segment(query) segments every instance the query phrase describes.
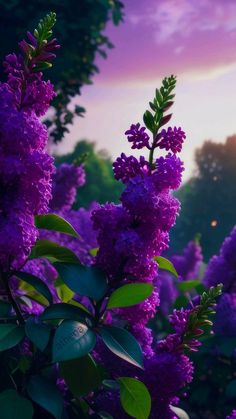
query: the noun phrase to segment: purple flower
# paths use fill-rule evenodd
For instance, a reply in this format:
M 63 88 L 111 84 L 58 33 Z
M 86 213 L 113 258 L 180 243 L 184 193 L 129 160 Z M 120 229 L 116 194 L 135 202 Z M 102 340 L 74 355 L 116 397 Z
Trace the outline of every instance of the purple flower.
M 180 152 L 182 149 L 182 145 L 186 136 L 184 132 L 179 126 L 179 128 L 175 127 L 174 128 L 170 127 L 169 126 L 167 130 L 163 129 L 156 139 L 156 144 L 160 149 L 164 149 L 167 151 L 171 150 L 174 153 Z
M 126 131 L 125 134 L 127 137 L 129 142 L 133 143 L 131 148 L 134 149 L 141 149 L 149 146 L 149 137 L 147 133 L 145 132 L 146 128 L 144 127 L 140 127 L 140 123 L 136 123 L 138 124 L 132 124 L 129 129 L 129 130 Z
M 75 201 L 77 189 L 85 184 L 85 172 L 83 167 L 71 164 L 64 163 L 57 168 L 56 172 L 53 179 L 52 199 L 50 203 L 50 206 L 53 211 L 64 210 L 69 210 L 72 206 Z
M 177 156 L 170 153 L 168 153 L 166 157 L 161 157 L 156 160 L 156 166 L 157 168 L 153 176 L 156 187 L 160 190 L 169 189 L 173 190 L 178 189 L 181 183 L 182 179 L 182 174 L 184 170 L 183 163 Z
M 37 238 L 38 233 L 34 225 L 34 215 L 48 212 L 48 205 L 51 198 L 52 174 L 54 170 L 53 159 L 46 153 L 45 148 L 47 140 L 47 129 L 37 117 L 44 115 L 54 94 L 51 84 L 42 80 L 42 73 L 33 73 L 32 68 L 27 66 L 22 56 L 17 57 L 14 53 L 7 56 L 4 64 L 7 75 L 7 83 L 0 83 L 0 219 L 0 268 L 5 271 L 11 268 L 19 269 L 24 263 Z
M 233 410 L 230 414 L 230 415 L 225 418 L 227 419 L 236 419 L 236 410 Z
M 143 175 L 148 174 L 150 173 L 150 169 L 149 164 L 142 155 L 138 160 L 133 156 L 126 156 L 123 152 L 120 157 L 119 156 L 113 164 L 114 177 L 118 180 L 120 180 L 124 183 L 127 183 L 130 179 L 137 176 L 138 175 Z
M 178 292 L 175 285 L 173 278 L 174 277 L 167 272 L 163 271 L 159 271 L 156 279 L 156 283 L 159 295 L 160 301 L 159 309 L 164 316 L 167 316 L 170 312 L 172 305 L 176 299 L 178 295 Z
M 187 280 L 194 279 L 198 278 L 201 265 L 203 258 L 201 248 L 199 244 L 195 241 L 190 241 L 186 247 L 181 254 L 174 255 L 170 258 L 175 267 L 176 270 L 182 280 Z
M 232 337 L 236 335 L 236 293 L 224 293 L 219 299 L 216 309 L 216 314 L 214 318 L 214 324 L 213 329 L 216 335 L 223 336 L 232 336 Z

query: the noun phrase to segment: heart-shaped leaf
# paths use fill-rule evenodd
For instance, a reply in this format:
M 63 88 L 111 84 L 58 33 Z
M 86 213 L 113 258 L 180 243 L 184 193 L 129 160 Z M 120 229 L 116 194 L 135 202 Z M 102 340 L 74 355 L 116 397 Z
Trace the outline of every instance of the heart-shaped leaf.
M 140 346 L 136 339 L 126 330 L 122 328 L 111 326 L 103 326 L 100 330 L 100 334 L 104 342 L 109 349 L 118 356 L 123 359 L 132 364 L 141 368 L 143 368 L 143 360 L 142 351 Z
M 57 329 L 54 337 L 53 346 L 53 362 L 65 361 L 82 357 L 89 353 L 94 347 L 96 343 L 96 337 L 95 333 L 84 324 L 80 322 L 76 321 L 68 320 L 64 320 Z

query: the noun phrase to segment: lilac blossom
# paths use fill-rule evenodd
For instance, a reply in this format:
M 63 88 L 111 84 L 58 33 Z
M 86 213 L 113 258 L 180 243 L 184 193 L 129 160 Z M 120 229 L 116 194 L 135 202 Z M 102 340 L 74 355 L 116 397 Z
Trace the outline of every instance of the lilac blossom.
M 181 280 L 187 280 L 194 279 L 198 278 L 201 265 L 203 258 L 201 247 L 197 241 L 190 241 L 186 247 L 181 254 L 174 255 L 170 258 L 175 267 L 176 270 Z
M 136 123 L 138 124 L 132 124 L 129 129 L 125 133 L 129 142 L 133 143 L 132 144 L 131 148 L 134 149 L 141 149 L 145 147 L 148 147 L 149 143 L 149 136 L 146 132 L 145 133 L 146 129 L 145 127 L 140 127 L 140 123 Z
M 4 65 L 7 76 L 7 83 L 0 83 L 0 124 L 1 128 L 0 137 L 0 189 L 1 193 L 0 204 L 1 209 L 0 214 L 0 266 L 3 271 L 12 268 L 21 268 L 37 238 L 38 234 L 34 224 L 34 215 L 46 213 L 48 209 L 48 205 L 51 198 L 52 174 L 54 170 L 53 159 L 46 152 L 47 132 L 45 127 L 37 117 L 44 115 L 54 94 L 51 83 L 42 80 L 42 73 L 32 72 L 36 65 L 31 61 L 27 67 L 22 56 L 12 54 L 7 56 Z M 9 239 L 6 247 L 6 237 Z
M 161 149 L 165 149 L 167 151 L 171 150 L 174 153 L 180 152 L 182 149 L 182 145 L 186 136 L 185 132 L 179 127 L 180 128 L 174 127 L 175 128 L 169 127 L 168 126 L 168 130 L 164 129 L 158 134 L 156 139 L 158 147 Z

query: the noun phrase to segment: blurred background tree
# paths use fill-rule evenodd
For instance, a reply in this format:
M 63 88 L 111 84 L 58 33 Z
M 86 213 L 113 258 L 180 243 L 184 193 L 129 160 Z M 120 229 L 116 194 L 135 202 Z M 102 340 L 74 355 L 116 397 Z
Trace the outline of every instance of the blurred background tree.
M 119 197 L 124 185 L 114 179 L 111 159 L 105 151 L 95 151 L 95 143 L 88 142 L 84 140 L 78 142 L 73 152 L 60 156 L 56 156 L 56 165 L 59 165 L 63 163 L 79 163 L 85 158 L 86 183 L 83 187 L 78 189 L 76 202 L 73 208 L 88 207 L 91 202 L 94 201 L 104 203 L 108 201 L 117 203 L 119 201 Z
M 197 168 L 196 173 L 179 191 L 176 195 L 180 199 L 182 206 L 180 214 L 175 227 L 172 232 L 173 241 L 171 250 L 176 251 L 183 248 L 197 233 L 201 233 L 201 244 L 203 249 L 203 253 L 206 260 L 219 250 L 220 245 L 236 223 L 236 135 L 227 138 L 225 143 L 216 143 L 212 141 L 206 141 L 201 148 L 196 150 L 195 159 Z
M 118 25 L 122 19 L 123 11 L 123 4 L 118 0 L 22 0 L 0 0 L 0 36 L 2 41 L 0 45 L 0 55 L 1 61 L 8 52 L 17 51 L 17 42 L 25 36 L 27 27 L 33 30 L 40 19 L 50 11 L 57 12 L 57 22 L 54 33 L 62 47 L 58 52 L 55 64 L 50 71 L 50 80 L 54 83 L 58 96 L 53 100 L 54 114 L 46 123 L 52 128 L 51 133 L 54 142 L 60 141 L 68 130 L 68 124 L 72 123 L 74 116 L 78 115 L 82 116 L 86 109 L 80 106 L 69 106 L 72 97 L 81 93 L 81 87 L 86 84 L 91 84 L 91 77 L 99 71 L 94 62 L 97 53 L 106 58 L 107 50 L 113 46 L 107 37 L 102 34 L 109 20 Z

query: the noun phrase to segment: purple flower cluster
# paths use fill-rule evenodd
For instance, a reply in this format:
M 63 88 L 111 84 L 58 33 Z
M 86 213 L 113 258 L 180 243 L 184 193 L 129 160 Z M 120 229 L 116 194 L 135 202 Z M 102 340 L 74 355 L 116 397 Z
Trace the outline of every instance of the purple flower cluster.
M 218 255 L 213 256 L 210 260 L 203 279 L 204 283 L 207 287 L 213 286 L 219 283 L 223 283 L 223 290 L 225 293 L 220 298 L 217 306 L 214 324 L 214 333 L 221 336 L 235 336 L 236 332 L 236 258 L 236 228 L 235 226 L 229 236 L 225 238 Z
M 155 163 L 149 162 L 142 156 L 138 159 L 132 156 L 128 157 L 123 153 L 113 164 L 115 177 L 126 185 L 121 197 L 121 205 L 107 204 L 95 209 L 92 214 L 93 224 L 98 233 L 97 238 L 99 249 L 96 259 L 96 265 L 106 272 L 111 285 L 124 281 L 132 282 L 137 281 L 154 283 L 157 273 L 157 264 L 154 260 L 154 256 L 160 255 L 168 246 L 169 236 L 169 231 L 174 224 L 180 206 L 178 200 L 172 196 L 171 191 L 179 187 L 183 170 L 183 165 L 180 159 L 174 154 L 167 154 L 167 156 L 158 158 Z M 120 310 L 119 314 L 129 323 L 131 330 L 139 340 L 146 355 L 152 355 L 151 345 L 152 337 L 149 329 L 145 329 L 150 319 L 154 317 L 159 301 L 157 290 L 155 290 L 151 296 L 144 302 L 136 306 Z M 145 128 L 133 124 L 126 133 L 129 141 L 133 143 L 132 149 L 146 147 L 150 149 L 148 142 L 149 138 L 145 132 Z M 144 331 L 143 336 L 140 330 Z
M 201 247 L 197 241 L 190 241 L 186 247 L 181 254 L 174 255 L 170 258 L 175 267 L 176 270 L 179 275 L 181 280 L 185 280 L 196 279 L 198 278 L 200 269 L 203 259 L 202 251 Z
M 89 252 L 92 249 L 97 247 L 96 234 L 93 228 L 91 218 L 91 213 L 97 204 L 93 203 L 88 210 L 83 208 L 76 210 L 71 209 L 76 197 L 77 189 L 85 184 L 85 172 L 83 167 L 72 164 L 67 164 L 65 163 L 58 167 L 53 178 L 52 199 L 50 202 L 50 210 L 66 219 L 74 228 L 81 238 L 79 239 L 60 233 L 45 231 L 41 232 L 41 238 L 51 240 L 56 242 L 63 246 L 67 247 L 75 253 L 83 264 L 87 265 L 91 265 L 93 258 Z
M 164 129 L 157 135 L 156 140 L 159 147 L 159 148 L 164 149 L 167 151 L 171 150 L 174 153 L 180 152 L 182 149 L 182 145 L 186 136 L 184 131 L 179 127 L 180 128 L 174 127 L 175 128 L 169 127 L 168 126 L 168 130 Z
M 62 163 L 57 169 L 53 179 L 52 198 L 50 202 L 50 208 L 54 211 L 59 211 L 70 210 L 74 202 L 76 197 L 77 189 L 85 184 L 85 172 L 83 167 L 72 164 Z
M 236 419 L 236 410 L 233 410 L 230 414 L 230 415 L 225 418 L 227 419 Z
M 219 283 L 223 283 L 223 290 L 230 293 L 232 292 L 236 292 L 236 227 L 234 227 L 232 231 L 228 237 L 224 241 L 221 247 L 219 255 L 213 256 L 210 260 L 203 279 L 205 285 L 208 287 L 216 285 Z
M 129 129 L 125 133 L 129 142 L 133 143 L 132 144 L 131 148 L 134 149 L 141 149 L 149 146 L 149 140 L 150 138 L 149 136 L 146 132 L 145 133 L 146 129 L 145 127 L 140 127 L 140 123 L 136 123 L 138 124 L 132 124 Z
M 54 168 L 52 158 L 46 153 L 45 148 L 47 140 L 47 130 L 38 117 L 45 113 L 54 94 L 51 83 L 42 80 L 42 73 L 32 72 L 36 64 L 28 67 L 23 57 L 12 54 L 7 56 L 4 64 L 8 82 L 0 84 L 0 190 L 0 269 L 5 270 L 12 268 L 19 268 L 25 261 L 37 237 L 37 231 L 34 225 L 34 215 L 47 212 L 49 202 L 51 198 L 51 179 Z

